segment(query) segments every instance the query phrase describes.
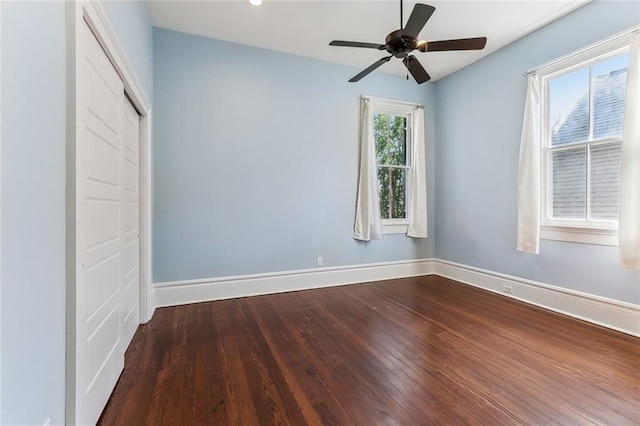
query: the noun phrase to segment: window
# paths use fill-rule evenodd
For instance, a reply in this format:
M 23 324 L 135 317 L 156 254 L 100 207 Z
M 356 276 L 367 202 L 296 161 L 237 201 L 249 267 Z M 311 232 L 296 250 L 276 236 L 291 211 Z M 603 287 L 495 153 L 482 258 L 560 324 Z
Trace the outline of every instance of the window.
M 382 239 L 385 234 L 403 233 L 412 238 L 428 238 L 426 168 L 425 170 L 425 149 L 424 108 L 418 104 L 368 97 L 363 95 L 360 102 L 361 112 L 360 135 L 360 160 L 353 236 L 355 240 L 366 241 Z
M 385 233 L 406 233 L 408 224 L 407 206 L 408 182 L 408 173 L 411 166 L 410 140 L 411 130 L 411 116 L 415 108 L 414 106 L 388 102 L 373 102 L 372 106 L 378 185 L 378 191 L 380 202 L 380 212 Z
M 622 136 L 628 59 L 628 48 L 608 43 L 570 57 L 541 72 L 542 80 L 542 131 L 543 197 L 542 238 L 601 244 L 616 245 Z

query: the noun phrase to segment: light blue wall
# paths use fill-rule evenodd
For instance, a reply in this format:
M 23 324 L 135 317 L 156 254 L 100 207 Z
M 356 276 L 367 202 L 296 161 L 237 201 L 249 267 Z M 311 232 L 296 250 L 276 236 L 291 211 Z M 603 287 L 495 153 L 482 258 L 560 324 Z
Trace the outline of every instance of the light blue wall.
M 66 97 L 65 2 L 24 2 L 2 1 L 2 81 L 2 251 L 1 350 L 2 366 L 1 389 L 2 425 L 41 425 L 49 418 L 52 425 L 64 424 L 65 360 L 65 196 Z M 150 100 L 153 91 L 152 30 L 145 3 L 103 3 L 118 36 Z
M 42 425 L 48 417 L 52 424 L 64 424 L 65 348 L 65 57 L 65 2 L 6 2 L 2 4 L 2 181 L 2 346 L 2 417 L 0 423 L 4 425 Z
M 323 256 L 325 266 L 332 266 L 431 257 L 434 253 L 433 239 L 418 240 L 395 234 L 382 241 L 359 243 L 352 238 L 359 158 L 358 133 L 360 94 L 418 102 L 426 105 L 427 155 L 429 194 L 433 195 L 434 152 L 433 87 L 429 84 L 419 86 L 400 77 L 375 73 L 355 85 L 346 81 L 360 70 L 296 56 L 154 28 L 154 281 L 159 282 L 311 268 L 315 267 L 316 257 Z
M 440 258 L 636 304 L 640 304 L 640 272 L 621 269 L 617 265 L 617 248 L 542 240 L 540 256 L 516 252 L 516 181 L 520 139 L 526 87 L 526 79 L 521 75 L 524 71 L 636 25 L 640 22 L 640 2 L 597 2 L 589 4 L 472 65 L 436 83 L 437 131 L 436 256 Z
M 153 99 L 153 29 L 146 1 L 136 0 L 111 0 L 101 2 L 124 50 L 126 55 L 142 85 L 145 93 L 151 103 Z

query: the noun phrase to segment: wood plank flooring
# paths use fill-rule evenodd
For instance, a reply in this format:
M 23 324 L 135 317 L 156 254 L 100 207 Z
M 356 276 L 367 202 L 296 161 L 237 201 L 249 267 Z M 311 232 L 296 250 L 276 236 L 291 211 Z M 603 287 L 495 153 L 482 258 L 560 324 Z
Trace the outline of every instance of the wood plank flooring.
M 125 369 L 99 422 L 103 425 L 272 425 L 309 425 L 544 424 L 640 424 L 640 340 L 439 277 L 429 276 L 158 309 L 150 323 L 140 327 L 127 353 Z

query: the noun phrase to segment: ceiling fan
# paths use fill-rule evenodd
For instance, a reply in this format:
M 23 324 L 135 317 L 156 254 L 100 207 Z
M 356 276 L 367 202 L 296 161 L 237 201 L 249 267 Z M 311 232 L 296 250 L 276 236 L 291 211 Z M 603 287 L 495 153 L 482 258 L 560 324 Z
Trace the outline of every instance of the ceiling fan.
M 487 37 L 482 37 L 434 41 L 426 41 L 418 40 L 417 36 L 435 11 L 433 6 L 417 3 L 414 7 L 405 27 L 403 29 L 403 14 L 402 0 L 400 0 L 400 29 L 393 31 L 387 35 L 384 44 L 335 40 L 331 42 L 329 46 L 355 47 L 385 50 L 391 55 L 380 59 L 349 80 L 355 83 L 394 57 L 401 58 L 406 67 L 418 84 L 422 84 L 431 78 L 415 56 L 410 54 L 414 49 L 423 52 L 469 50 L 481 50 L 486 46 Z

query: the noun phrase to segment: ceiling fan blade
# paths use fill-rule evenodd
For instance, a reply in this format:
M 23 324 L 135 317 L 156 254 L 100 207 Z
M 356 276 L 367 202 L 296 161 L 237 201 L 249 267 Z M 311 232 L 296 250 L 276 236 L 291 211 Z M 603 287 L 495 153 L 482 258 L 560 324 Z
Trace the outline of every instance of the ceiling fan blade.
M 373 43 L 359 42 L 349 41 L 335 40 L 330 42 L 329 46 L 355 47 L 364 48 L 369 48 L 383 50 L 387 47 L 384 45 Z
M 436 51 L 446 51 L 469 50 L 482 50 L 485 46 L 487 41 L 487 37 L 476 37 L 478 38 L 455 39 L 451 40 L 433 41 L 426 42 L 425 50 L 419 49 L 423 51 L 431 52 Z
M 382 58 L 365 69 L 355 76 L 348 81 L 350 82 L 356 82 L 358 81 L 385 63 L 389 61 L 392 57 L 393 56 L 390 56 Z
M 420 63 L 415 56 L 411 55 L 405 58 L 404 58 L 403 62 L 411 74 L 418 84 L 421 84 L 431 79 L 430 75 L 427 72 Z
M 430 18 L 434 12 L 435 8 L 429 5 L 418 3 L 414 7 L 412 12 L 405 26 L 403 33 L 404 35 L 409 37 L 416 38 L 426 23 Z

